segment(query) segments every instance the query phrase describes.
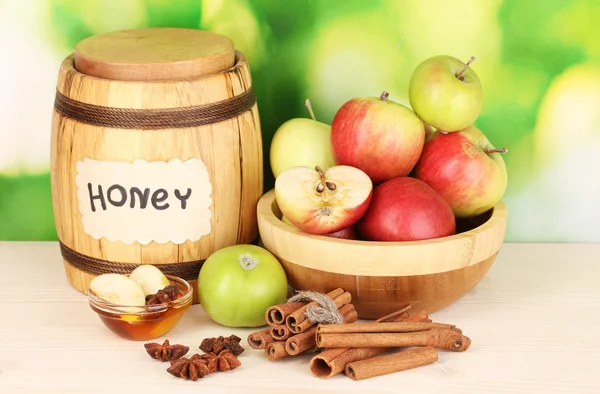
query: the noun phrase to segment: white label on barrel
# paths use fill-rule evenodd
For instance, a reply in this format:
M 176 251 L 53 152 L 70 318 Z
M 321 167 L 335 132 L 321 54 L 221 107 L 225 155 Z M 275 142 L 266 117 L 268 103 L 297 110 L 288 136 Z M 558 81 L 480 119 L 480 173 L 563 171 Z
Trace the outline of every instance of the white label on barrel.
M 138 160 L 131 162 L 102 161 L 86 158 L 77 162 L 76 184 L 78 188 L 77 195 L 85 233 L 96 239 L 104 238 L 112 242 L 119 241 L 128 244 L 136 242 L 145 245 L 153 241 L 159 244 L 169 243 L 181 244 L 187 241 L 196 241 L 211 232 L 211 223 L 212 187 L 206 165 L 199 159 L 191 159 L 184 162 L 178 159 L 172 159 L 167 162 Z

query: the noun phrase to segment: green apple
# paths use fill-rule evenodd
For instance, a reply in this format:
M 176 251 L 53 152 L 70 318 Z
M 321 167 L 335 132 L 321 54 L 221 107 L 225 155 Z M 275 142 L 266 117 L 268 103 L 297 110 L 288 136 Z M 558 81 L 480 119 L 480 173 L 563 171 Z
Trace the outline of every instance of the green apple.
M 438 130 L 449 132 L 461 130 L 473 124 L 481 112 L 483 103 L 483 95 L 482 86 L 478 76 L 470 66 L 475 57 L 472 57 L 466 64 L 452 56 L 444 55 L 429 57 L 419 64 L 412 73 L 409 84 L 409 100 L 413 109 L 424 121 Z
M 514 40 L 514 30 L 530 30 L 527 39 L 527 44 L 534 45 L 530 37 L 545 29 L 532 29 L 528 26 L 534 22 L 530 20 L 525 24 L 515 25 L 514 19 L 520 17 L 524 20 L 530 19 L 531 11 L 526 17 L 513 10 L 527 8 L 533 12 L 542 13 L 549 7 L 557 7 L 545 1 L 543 8 L 535 2 L 508 0 L 491 0 L 485 1 L 471 0 L 462 3 L 464 7 L 457 7 L 455 2 L 435 0 L 411 0 L 407 1 L 389 0 L 379 0 L 382 4 L 380 8 L 385 10 L 389 25 L 396 27 L 396 34 L 391 34 L 396 40 L 399 50 L 392 52 L 399 52 L 403 58 L 403 64 L 393 63 L 397 88 L 402 93 L 408 91 L 410 72 L 424 59 L 441 54 L 451 54 L 460 59 L 466 60 L 473 54 L 477 54 L 477 72 L 480 78 L 486 85 L 486 93 L 490 91 L 488 83 L 496 83 L 496 71 L 506 47 L 505 42 Z M 426 26 L 427 39 L 419 39 L 416 46 L 414 38 L 423 34 L 424 26 Z M 501 20 L 506 20 L 509 14 L 508 25 L 500 27 Z M 436 21 L 452 21 L 453 28 L 448 28 L 448 24 Z M 515 73 L 510 75 L 517 81 L 524 78 L 514 78 Z M 509 58 L 512 64 L 520 62 Z M 555 35 L 562 40 L 563 35 Z M 397 33 L 400 26 L 402 34 Z M 518 94 L 518 100 L 524 95 Z M 510 30 L 510 34 L 504 33 Z M 516 48 L 522 48 L 521 44 Z
M 129 278 L 138 284 L 142 289 L 145 295 L 154 294 L 170 285 L 170 283 L 166 276 L 157 268 L 153 265 L 145 264 L 146 265 L 141 265 L 136 268 L 130 273 Z
M 265 313 L 268 307 L 287 301 L 288 285 L 285 272 L 276 257 L 267 250 L 256 245 L 242 244 L 226 247 L 217 251 L 210 256 L 201 267 L 198 278 L 198 293 L 199 301 L 210 318 L 219 324 L 229 327 L 257 327 L 265 325 Z
M 112 273 L 96 276 L 90 283 L 89 288 L 98 298 L 114 304 L 125 306 L 145 306 L 145 296 L 140 286 L 135 282 L 124 275 Z
M 276 131 L 271 142 L 270 151 L 270 164 L 274 177 L 277 178 L 282 172 L 291 167 L 304 166 L 314 167 L 319 166 L 325 170 L 335 165 L 330 146 L 330 126 L 324 123 L 317 121 L 310 105 L 310 101 L 307 99 L 306 104 L 311 114 L 312 119 L 304 118 L 297 118 L 291 119 L 282 124 Z

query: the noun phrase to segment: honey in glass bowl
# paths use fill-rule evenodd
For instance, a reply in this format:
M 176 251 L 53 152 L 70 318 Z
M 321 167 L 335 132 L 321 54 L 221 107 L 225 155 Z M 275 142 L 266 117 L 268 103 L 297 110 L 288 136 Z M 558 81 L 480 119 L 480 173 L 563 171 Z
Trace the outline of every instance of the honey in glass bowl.
M 189 283 L 181 278 L 165 275 L 171 284 L 177 286 L 179 291 L 176 299 L 167 303 L 139 306 L 118 305 L 98 298 L 90 289 L 88 293 L 90 307 L 96 312 L 105 326 L 117 335 L 125 339 L 142 341 L 157 338 L 169 332 L 179 321 L 192 302 L 193 290 Z

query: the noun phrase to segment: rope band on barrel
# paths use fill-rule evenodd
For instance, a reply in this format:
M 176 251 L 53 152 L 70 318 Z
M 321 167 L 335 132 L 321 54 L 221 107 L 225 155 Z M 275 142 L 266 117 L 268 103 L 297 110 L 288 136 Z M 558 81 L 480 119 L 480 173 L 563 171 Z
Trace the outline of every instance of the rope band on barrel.
M 128 274 L 142 264 L 136 264 L 122 263 L 99 259 L 82 254 L 70 248 L 59 241 L 60 248 L 62 256 L 69 264 L 78 269 L 92 275 L 99 275 L 109 273 Z M 176 276 L 188 281 L 191 280 L 197 280 L 200 269 L 205 260 L 196 260 L 187 262 L 168 264 L 152 264 L 166 274 Z
M 56 111 L 69 118 L 85 123 L 103 127 L 127 129 L 164 129 L 194 127 L 217 123 L 237 116 L 251 109 L 257 101 L 252 85 L 244 93 L 222 101 L 197 106 L 157 109 L 144 109 L 118 108 L 95 105 L 74 100 L 64 95 L 57 90 L 54 105 Z

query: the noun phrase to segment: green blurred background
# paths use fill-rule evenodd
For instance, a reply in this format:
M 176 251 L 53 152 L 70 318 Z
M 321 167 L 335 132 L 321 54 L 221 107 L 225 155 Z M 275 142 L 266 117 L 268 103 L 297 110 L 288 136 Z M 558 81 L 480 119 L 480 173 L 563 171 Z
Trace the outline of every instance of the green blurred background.
M 0 134 L 0 240 L 56 240 L 52 212 L 49 173 L 50 118 L 58 65 L 79 40 L 95 34 L 120 29 L 150 26 L 172 26 L 207 29 L 229 36 L 249 60 L 258 99 L 264 136 L 266 189 L 274 184 L 267 160 L 271 138 L 277 127 L 290 118 L 308 116 L 303 101 L 310 97 L 318 119 L 329 123 L 341 104 L 354 96 L 377 95 L 383 90 L 390 91 L 390 98 L 407 105 L 407 82 L 416 64 L 434 54 L 449 54 L 465 61 L 472 55 L 478 57 L 473 67 L 482 80 L 485 98 L 483 111 L 475 123 L 497 147 L 510 148 L 505 158 L 509 173 L 509 187 L 504 198 L 510 208 L 507 241 L 538 242 L 600 242 L 600 23 L 600 0 L 471 0 L 455 1 L 431 0 L 41 0 L 0 0 L 0 34 L 4 58 L 0 65 L 4 88 L 0 96 L 6 114 Z

